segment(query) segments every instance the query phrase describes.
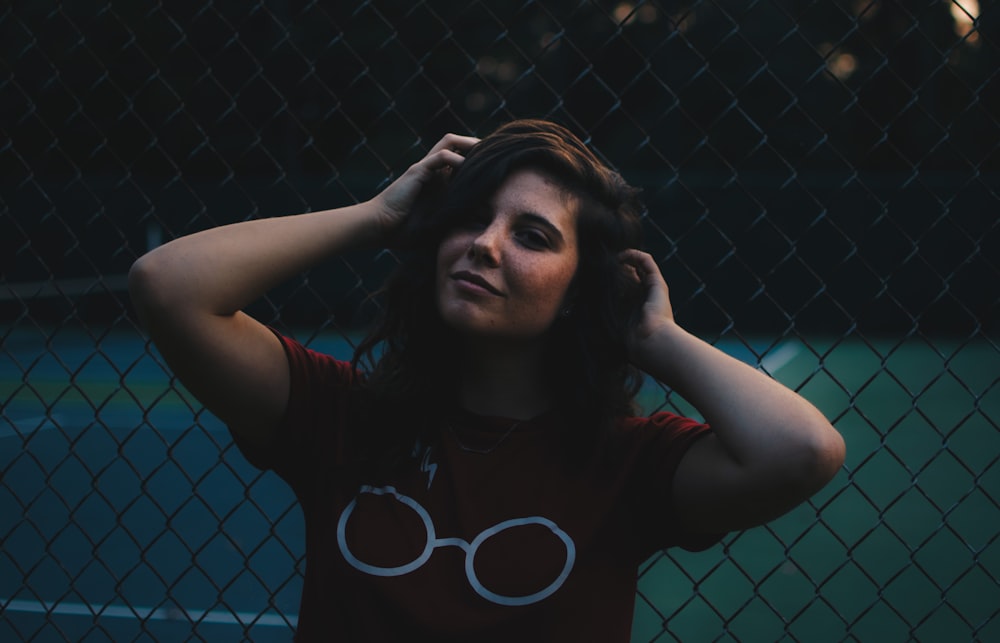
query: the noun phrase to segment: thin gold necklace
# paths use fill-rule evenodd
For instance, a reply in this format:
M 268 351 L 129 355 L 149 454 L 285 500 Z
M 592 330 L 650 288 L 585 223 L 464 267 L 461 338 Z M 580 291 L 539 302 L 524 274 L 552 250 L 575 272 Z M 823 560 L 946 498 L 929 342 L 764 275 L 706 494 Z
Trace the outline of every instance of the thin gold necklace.
M 495 443 L 490 447 L 486 449 L 471 447 L 463 443 L 459 437 L 457 432 L 451 423 L 448 423 L 447 426 L 453 437 L 456 443 L 462 451 L 482 455 L 486 455 L 491 453 L 500 446 L 513 431 L 525 421 L 520 420 L 513 423 Z

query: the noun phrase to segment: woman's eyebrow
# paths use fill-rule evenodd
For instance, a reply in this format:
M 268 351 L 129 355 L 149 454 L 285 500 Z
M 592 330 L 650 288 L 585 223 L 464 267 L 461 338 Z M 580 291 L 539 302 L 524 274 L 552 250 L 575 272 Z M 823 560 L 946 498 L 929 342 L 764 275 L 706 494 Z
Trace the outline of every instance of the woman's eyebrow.
M 543 216 L 534 212 L 527 211 L 520 214 L 518 218 L 523 221 L 526 221 L 544 228 L 549 232 L 555 242 L 562 244 L 564 242 L 564 238 L 560 230 L 553 223 Z

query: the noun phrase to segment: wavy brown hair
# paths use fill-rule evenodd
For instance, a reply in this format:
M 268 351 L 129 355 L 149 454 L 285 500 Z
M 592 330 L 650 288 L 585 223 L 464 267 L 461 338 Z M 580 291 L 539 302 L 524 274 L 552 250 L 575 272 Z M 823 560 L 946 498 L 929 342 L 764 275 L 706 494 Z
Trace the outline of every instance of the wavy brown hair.
M 441 241 L 451 230 L 485 206 L 511 172 L 527 168 L 542 172 L 576 198 L 579 263 L 570 288 L 571 314 L 558 317 L 547 333 L 546 380 L 554 383 L 555 404 L 564 419 L 566 452 L 575 462 L 588 455 L 617 418 L 634 413 L 634 399 L 642 380 L 628 359 L 625 339 L 643 298 L 638 286 L 626 277 L 617 255 L 624 249 L 641 247 L 641 206 L 637 190 L 600 161 L 574 133 L 557 123 L 539 120 L 517 120 L 502 126 L 473 147 L 453 175 L 425 188 L 393 247 L 401 262 L 377 295 L 381 300 L 381 316 L 355 351 L 353 365 L 367 372 L 362 390 L 365 421 L 358 422 L 357 443 L 372 461 L 387 465 L 406 455 L 417 437 L 430 438 L 456 403 L 458 342 L 440 318 L 435 301 L 436 254 Z

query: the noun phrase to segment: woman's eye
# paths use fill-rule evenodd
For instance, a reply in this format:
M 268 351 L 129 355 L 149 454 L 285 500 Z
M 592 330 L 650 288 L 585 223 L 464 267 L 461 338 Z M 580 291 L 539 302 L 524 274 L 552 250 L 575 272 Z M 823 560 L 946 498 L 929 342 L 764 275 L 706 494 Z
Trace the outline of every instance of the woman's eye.
M 545 248 L 550 246 L 547 236 L 543 233 L 534 229 L 525 229 L 518 232 L 518 237 L 522 242 L 531 247 Z

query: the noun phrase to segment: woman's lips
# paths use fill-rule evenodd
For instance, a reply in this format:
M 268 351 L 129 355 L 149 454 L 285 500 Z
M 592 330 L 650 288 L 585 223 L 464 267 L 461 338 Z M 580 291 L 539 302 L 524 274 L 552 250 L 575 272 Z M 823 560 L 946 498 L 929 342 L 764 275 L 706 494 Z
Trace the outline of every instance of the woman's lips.
M 458 282 L 464 282 L 464 284 L 469 284 L 489 293 L 498 296 L 503 296 L 502 292 L 491 284 L 484 278 L 477 274 L 466 271 L 460 271 L 452 274 L 451 278 Z

